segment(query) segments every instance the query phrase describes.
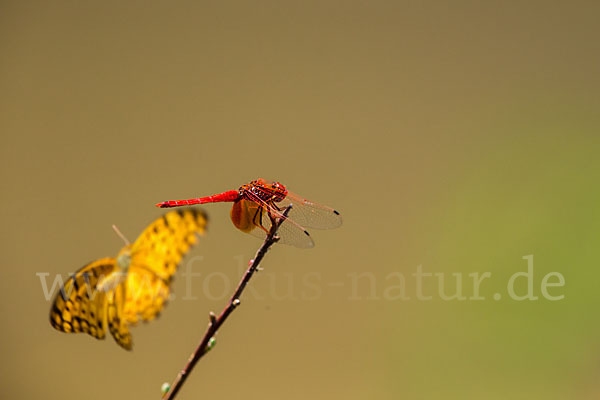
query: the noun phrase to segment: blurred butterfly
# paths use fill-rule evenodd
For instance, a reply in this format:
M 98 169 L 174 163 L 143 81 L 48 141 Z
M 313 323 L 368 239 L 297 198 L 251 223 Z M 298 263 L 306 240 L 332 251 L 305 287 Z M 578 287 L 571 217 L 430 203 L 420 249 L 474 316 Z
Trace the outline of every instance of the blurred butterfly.
M 169 297 L 171 280 L 181 260 L 197 239 L 196 235 L 205 233 L 207 218 L 204 213 L 194 209 L 185 209 L 178 212 L 168 212 L 145 229 L 132 245 L 127 242 L 115 258 L 102 258 L 85 266 L 71 276 L 62 286 L 53 303 L 50 313 L 50 324 L 58 330 L 68 333 L 86 333 L 98 339 L 104 339 L 107 327 L 118 344 L 129 351 L 132 347 L 132 338 L 127 326 L 135 324 L 140 320 L 149 321 L 157 317 Z

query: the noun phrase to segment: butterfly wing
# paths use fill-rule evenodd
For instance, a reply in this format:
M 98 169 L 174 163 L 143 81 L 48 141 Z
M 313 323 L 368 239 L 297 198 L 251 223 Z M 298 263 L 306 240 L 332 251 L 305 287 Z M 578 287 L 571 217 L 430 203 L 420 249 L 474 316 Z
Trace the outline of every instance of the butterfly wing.
M 71 276 L 64 284 L 55 298 L 50 313 L 50 323 L 56 329 L 68 333 L 86 333 L 98 339 L 104 339 L 106 330 L 106 293 L 96 290 L 98 282 L 114 272 L 116 268 L 115 259 L 111 258 L 103 258 L 85 266 Z
M 137 265 L 131 265 L 126 284 L 127 300 L 124 306 L 124 317 L 129 323 L 134 324 L 140 320 L 149 321 L 157 317 L 167 301 L 170 294 L 169 284 L 154 273 L 143 266 Z
M 129 323 L 135 323 L 141 319 L 147 321 L 154 319 L 159 313 L 168 299 L 170 293 L 169 289 L 171 280 L 181 260 L 197 240 L 197 234 L 203 234 L 206 228 L 207 218 L 203 212 L 193 208 L 184 208 L 176 211 L 168 212 L 145 229 L 132 246 L 132 256 L 126 286 L 127 300 L 125 304 L 124 317 Z
M 126 283 L 122 282 L 112 291 L 107 294 L 107 319 L 109 330 L 117 343 L 126 350 L 132 350 L 132 337 L 128 328 L 127 320 L 125 319 L 123 314 L 126 295 L 125 291 L 126 287 Z

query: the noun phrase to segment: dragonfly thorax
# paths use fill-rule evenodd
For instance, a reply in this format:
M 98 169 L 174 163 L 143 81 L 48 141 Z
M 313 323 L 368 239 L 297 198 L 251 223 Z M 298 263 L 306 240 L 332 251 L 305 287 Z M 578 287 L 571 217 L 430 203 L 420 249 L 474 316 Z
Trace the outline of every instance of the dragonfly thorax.
M 273 182 L 262 179 L 252 181 L 248 184 L 241 186 L 239 192 L 241 197 L 246 197 L 249 201 L 256 197 L 265 202 L 279 202 L 286 198 L 287 194 L 287 190 L 284 185 L 278 182 Z

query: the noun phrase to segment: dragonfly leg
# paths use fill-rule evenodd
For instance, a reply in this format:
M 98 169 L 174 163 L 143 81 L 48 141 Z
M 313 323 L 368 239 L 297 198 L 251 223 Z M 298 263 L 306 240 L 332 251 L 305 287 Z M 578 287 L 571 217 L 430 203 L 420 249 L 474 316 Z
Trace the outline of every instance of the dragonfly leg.
M 253 217 L 253 223 L 254 225 L 259 227 L 260 228 L 266 233 L 268 234 L 269 231 L 262 225 L 262 223 L 263 207 L 259 207 Z M 258 222 L 257 220 L 258 218 Z
M 277 221 L 277 217 L 272 214 L 271 209 L 269 209 L 267 210 L 271 224 L 276 224 Z M 270 205 L 279 211 L 280 211 L 279 207 L 278 207 L 273 203 L 270 204 Z

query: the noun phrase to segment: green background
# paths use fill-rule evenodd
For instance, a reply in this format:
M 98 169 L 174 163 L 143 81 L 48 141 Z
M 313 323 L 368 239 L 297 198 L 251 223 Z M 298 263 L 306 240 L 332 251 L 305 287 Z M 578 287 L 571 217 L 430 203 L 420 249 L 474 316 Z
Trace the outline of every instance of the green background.
M 109 338 L 102 343 L 84 335 L 65 335 L 53 330 L 38 273 L 65 274 L 96 258 L 115 255 L 123 243 L 109 228 L 114 222 L 131 240 L 159 214 L 155 202 L 212 194 L 231 189 L 258 177 L 277 179 L 304 197 L 340 209 L 345 224 L 336 231 L 312 232 L 317 247 L 306 251 L 280 245 L 271 251 L 241 305 L 218 335 L 216 348 L 199 364 L 181 392 L 181 398 L 344 399 L 594 399 L 600 397 L 600 325 L 598 317 L 600 193 L 599 8 L 597 2 L 411 1 L 263 1 L 259 2 L 151 1 L 5 1 L 0 2 L 0 64 L 1 202 L 0 380 L 2 397 L 58 399 L 159 398 L 161 384 L 174 378 L 201 337 L 210 310 L 219 311 L 260 241 L 234 230 L 226 203 L 204 206 L 211 219 L 209 232 L 185 260 L 200 277 L 175 279 L 174 298 L 157 321 L 133 328 L 134 352 L 125 352 Z M 484 300 L 444 301 L 437 294 L 437 279 L 427 278 L 423 289 L 433 300 L 417 301 L 413 274 L 420 264 L 425 272 L 444 273 L 451 294 L 452 273 L 463 273 L 465 295 L 471 295 L 469 273 L 492 273 L 480 286 Z M 534 301 L 514 301 L 507 296 L 507 282 L 514 273 L 527 270 L 523 256 L 534 254 Z M 540 296 L 540 280 L 549 272 L 561 272 L 567 284 L 549 291 L 565 299 L 551 302 Z M 407 301 L 390 297 L 394 273 L 405 275 Z M 518 280 L 517 293 L 526 291 L 525 280 Z M 191 281 L 193 300 L 184 298 Z

